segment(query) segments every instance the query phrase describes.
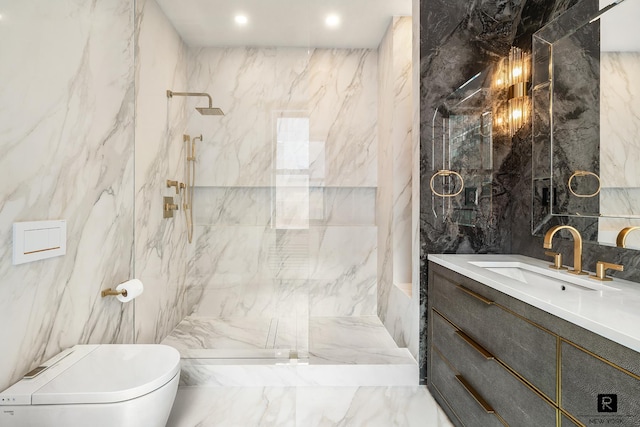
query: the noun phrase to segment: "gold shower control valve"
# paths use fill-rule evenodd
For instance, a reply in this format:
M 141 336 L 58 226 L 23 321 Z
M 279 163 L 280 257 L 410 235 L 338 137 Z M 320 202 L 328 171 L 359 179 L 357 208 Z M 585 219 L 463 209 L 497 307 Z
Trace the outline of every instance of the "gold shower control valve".
M 174 203 L 173 197 L 164 197 L 163 206 L 163 218 L 173 218 L 174 214 L 174 211 L 176 211 L 179 209 L 178 205 Z

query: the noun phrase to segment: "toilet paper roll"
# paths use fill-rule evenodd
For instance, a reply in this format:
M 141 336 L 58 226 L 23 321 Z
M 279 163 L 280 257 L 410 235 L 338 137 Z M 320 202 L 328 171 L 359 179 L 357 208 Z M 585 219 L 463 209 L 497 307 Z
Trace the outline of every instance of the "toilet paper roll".
M 117 286 L 116 289 L 117 291 L 126 290 L 127 292 L 127 296 L 117 295 L 117 299 L 122 302 L 128 302 L 132 300 L 142 294 L 143 290 L 143 285 L 141 281 L 137 279 L 132 279 Z

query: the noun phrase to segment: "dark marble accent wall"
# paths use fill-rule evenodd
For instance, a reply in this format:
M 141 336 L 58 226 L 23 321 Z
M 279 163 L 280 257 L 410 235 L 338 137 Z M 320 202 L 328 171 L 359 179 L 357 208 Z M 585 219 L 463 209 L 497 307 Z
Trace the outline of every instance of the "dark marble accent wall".
M 427 322 L 427 257 L 429 253 L 516 253 L 545 259 L 541 236 L 532 236 L 531 212 L 532 208 L 532 126 L 527 124 L 512 137 L 496 135 L 493 141 L 493 166 L 490 172 L 492 200 L 490 212 L 472 227 L 458 224 L 445 216 L 433 214 L 435 207 L 429 184 L 431 177 L 438 167 L 434 165 L 433 135 L 439 133 L 436 110 L 443 105 L 445 98 L 470 77 L 496 63 L 502 57 L 507 55 L 512 45 L 531 51 L 533 33 L 579 1 L 575 0 L 483 0 L 471 2 L 464 0 L 422 0 L 420 4 L 420 21 L 421 173 L 421 215 L 420 219 L 421 247 L 421 305 L 422 315 L 420 351 L 421 379 L 426 380 Z M 615 276 L 640 282 L 640 252 L 585 243 L 583 254 L 583 263 L 586 269 L 594 270 L 597 259 L 625 264 L 625 273 L 616 272 Z M 573 241 L 557 237 L 553 248 L 560 250 L 568 260 L 573 252 Z M 576 100 L 576 111 L 582 108 Z

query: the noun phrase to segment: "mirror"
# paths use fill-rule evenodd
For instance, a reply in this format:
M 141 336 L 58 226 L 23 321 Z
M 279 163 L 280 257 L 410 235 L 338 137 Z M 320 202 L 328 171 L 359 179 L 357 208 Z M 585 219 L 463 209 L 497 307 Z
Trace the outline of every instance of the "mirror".
M 585 240 L 614 246 L 624 228 L 640 226 L 640 96 L 640 39 L 637 35 L 637 18 L 640 14 L 640 0 L 584 0 L 534 34 L 532 67 L 533 139 L 532 171 L 533 189 L 532 230 L 534 234 L 542 234 L 554 224 L 568 223 L 579 229 Z M 626 235 L 625 247 L 640 249 L 640 230 Z
M 479 224 L 486 224 L 490 221 L 491 209 L 491 189 L 493 162 L 493 143 L 495 136 L 493 130 L 493 120 L 495 104 L 492 100 L 491 86 L 493 71 L 493 66 L 474 75 L 447 97 L 437 109 L 433 117 L 433 132 L 431 144 L 432 154 L 431 168 L 434 172 L 430 181 L 433 216 L 444 221 L 448 219 L 461 226 L 475 227 Z

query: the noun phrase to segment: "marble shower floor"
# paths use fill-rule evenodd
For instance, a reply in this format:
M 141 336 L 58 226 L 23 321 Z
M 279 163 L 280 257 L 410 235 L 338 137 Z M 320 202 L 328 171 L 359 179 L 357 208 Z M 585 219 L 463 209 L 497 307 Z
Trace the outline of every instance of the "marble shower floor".
M 189 316 L 162 342 L 179 350 L 183 358 L 180 388 L 167 427 L 217 426 L 230 427 L 264 426 L 305 427 L 321 426 L 366 427 L 416 426 L 451 427 L 448 419 L 424 387 L 418 385 L 418 370 L 416 361 L 406 349 L 398 348 L 377 316 L 349 317 L 313 317 L 309 319 L 283 318 L 241 318 L 223 319 Z M 278 357 L 278 349 L 299 348 L 306 357 L 291 362 L 288 350 Z
M 397 349 L 396 345 L 377 316 L 339 317 L 286 318 L 255 317 L 229 318 L 224 319 L 194 316 L 189 316 L 182 321 L 163 342 L 179 350 L 183 358 L 202 357 L 204 350 L 239 350 L 244 351 L 278 349 L 296 349 L 309 352 L 336 350 L 354 351 L 368 349 Z

